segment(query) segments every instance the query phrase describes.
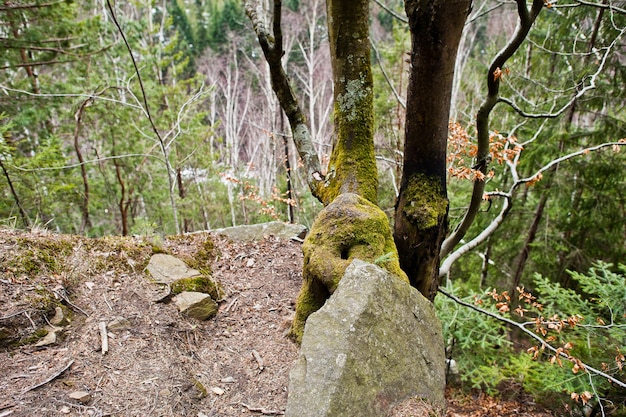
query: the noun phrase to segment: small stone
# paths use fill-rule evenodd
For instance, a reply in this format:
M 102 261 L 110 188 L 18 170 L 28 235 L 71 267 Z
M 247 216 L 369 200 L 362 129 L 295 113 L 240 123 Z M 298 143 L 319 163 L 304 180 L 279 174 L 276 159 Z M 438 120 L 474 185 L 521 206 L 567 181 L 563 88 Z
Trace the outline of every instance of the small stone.
M 222 396 L 225 392 L 222 388 L 218 387 L 212 387 L 211 390 L 214 394 Z
M 171 391 L 169 389 L 165 388 L 159 391 L 159 396 L 164 397 L 169 397 L 171 395 Z
M 79 402 L 84 404 L 89 402 L 91 399 L 91 394 L 87 392 L 83 391 L 76 391 L 69 394 L 69 397 Z
M 202 320 L 206 320 L 216 315 L 218 310 L 218 304 L 207 294 L 195 292 L 186 292 L 184 291 L 175 297 L 174 301 L 180 312 L 190 317 Z
M 69 324 L 68 320 L 65 316 L 62 308 L 58 306 L 56 307 L 55 308 L 55 312 L 54 316 L 50 319 L 50 324 L 54 325 L 55 326 L 64 326 L 68 324 Z
M 59 413 L 65 414 L 69 414 L 71 411 L 69 407 L 67 406 L 63 406 L 59 411 L 61 412 Z
M 58 332 L 63 329 L 57 327 L 53 327 L 47 326 L 45 328 L 48 332 L 45 336 L 36 343 L 33 345 L 36 347 L 41 347 L 51 345 L 56 343 L 57 339 L 57 332 Z
M 129 320 L 123 317 L 116 317 L 110 322 L 109 323 L 107 327 L 111 330 L 128 330 L 131 326 Z
M 220 382 L 225 383 L 236 383 L 236 380 L 231 376 L 227 376 L 229 377 L 222 378 L 220 381 Z

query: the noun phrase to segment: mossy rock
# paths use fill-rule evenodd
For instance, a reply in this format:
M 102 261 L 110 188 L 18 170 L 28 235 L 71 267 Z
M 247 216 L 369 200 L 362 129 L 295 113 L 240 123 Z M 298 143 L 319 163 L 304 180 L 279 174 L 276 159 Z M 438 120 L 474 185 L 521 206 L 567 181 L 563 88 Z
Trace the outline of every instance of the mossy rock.
M 212 277 L 206 275 L 196 276 L 197 277 L 182 278 L 175 281 L 170 285 L 172 294 L 176 295 L 185 291 L 188 292 L 197 292 L 209 294 L 213 300 L 220 301 L 224 299 L 225 291 L 219 282 L 215 281 Z
M 305 321 L 310 314 L 320 308 L 335 290 L 350 263 L 356 259 L 376 264 L 409 283 L 408 277 L 400 268 L 397 252 L 387 217 L 379 207 L 356 194 L 348 193 L 339 196 L 318 215 L 303 245 L 304 260 L 303 273 L 303 283 L 296 305 L 296 313 L 290 334 L 297 341 L 301 340 Z

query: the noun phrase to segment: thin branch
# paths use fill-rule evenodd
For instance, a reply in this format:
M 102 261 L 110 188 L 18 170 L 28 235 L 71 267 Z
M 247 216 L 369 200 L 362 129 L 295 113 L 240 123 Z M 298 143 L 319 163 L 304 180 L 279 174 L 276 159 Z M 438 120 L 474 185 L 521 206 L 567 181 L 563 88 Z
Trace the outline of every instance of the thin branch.
M 0 90 L 4 90 L 6 94 L 6 92 L 13 92 L 33 97 L 42 98 L 73 98 L 92 99 L 97 100 L 108 101 L 116 104 L 120 104 L 126 106 L 136 109 L 142 109 L 142 107 L 138 105 L 134 105 L 123 101 L 93 94 L 82 94 L 60 93 L 34 93 L 24 90 L 17 89 L 13 88 L 0 84 Z M 117 89 L 122 89 L 121 87 L 117 87 L 113 86 L 108 88 Z
M 560 356 L 566 359 L 572 358 L 564 352 L 552 346 L 544 339 L 532 331 L 527 329 L 524 325 L 513 320 L 502 316 L 496 313 L 480 308 L 473 304 L 464 301 L 440 287 L 438 291 L 458 304 L 464 306 L 502 322 L 520 330 L 538 342 L 556 355 Z M 593 367 L 583 363 L 585 370 L 589 372 L 608 379 L 611 382 L 623 388 L 626 388 L 626 383 Z
M 512 207 L 512 200 L 514 192 L 523 184 L 527 184 L 539 180 L 543 172 L 547 171 L 561 163 L 570 159 L 609 147 L 620 147 L 626 145 L 626 138 L 619 141 L 613 142 L 609 142 L 583 149 L 555 159 L 538 170 L 531 176 L 522 179 L 518 179 L 513 183 L 508 192 L 496 191 L 485 193 L 486 198 L 501 197 L 505 199 L 504 206 L 496 218 L 477 236 L 448 255 L 442 263 L 440 270 L 440 278 L 448 274 L 452 266 L 461 256 L 470 251 L 482 243 L 497 230 L 502 223 Z M 517 177 L 515 164 L 510 163 L 510 168 L 516 178 Z
M 534 0 L 530 10 L 527 10 L 526 0 L 516 0 L 518 11 L 519 21 L 515 33 L 504 48 L 494 57 L 487 74 L 487 87 L 488 93 L 479 110 L 476 117 L 477 139 L 477 168 L 482 174 L 486 174 L 490 160 L 489 147 L 489 123 L 492 110 L 499 101 L 499 91 L 501 76 L 505 64 L 519 48 L 527 36 L 533 24 L 544 5 L 544 0 Z M 485 179 L 477 178 L 474 183 L 469 206 L 463 218 L 454 231 L 443 242 L 440 256 L 444 256 L 452 251 L 465 235 L 473 223 L 481 205 L 485 186 Z
M 24 394 L 28 392 L 36 389 L 42 386 L 47 384 L 52 381 L 58 377 L 71 367 L 71 366 L 74 362 L 73 358 L 62 368 L 58 371 L 42 382 L 26 389 L 21 393 Z
M 406 102 L 401 96 L 396 89 L 391 80 L 384 66 L 383 65 L 381 57 L 379 51 L 374 42 L 370 39 L 370 43 L 373 50 L 382 73 L 388 85 L 392 91 L 398 103 L 406 110 Z
M 256 8 L 249 2 L 244 3 L 246 14 L 251 22 L 264 55 L 269 67 L 272 87 L 280 104 L 288 119 L 292 132 L 294 142 L 307 173 L 307 182 L 312 193 L 316 198 L 321 199 L 324 180 L 318 155 L 313 145 L 310 131 L 306 121 L 306 117 L 296 97 L 289 79 L 286 74 L 281 61 L 284 54 L 282 47 L 282 32 L 280 26 L 281 0 L 274 0 L 274 15 L 273 36 L 268 32 L 259 16 L 263 12 L 260 3 L 256 3 Z
M 501 97 L 497 100 L 508 105 L 521 116 L 527 118 L 539 119 L 540 118 L 555 118 L 561 115 L 575 102 L 587 92 L 596 88 L 596 79 L 603 71 L 612 50 L 626 33 L 626 27 L 620 33 L 613 41 L 610 45 L 604 48 L 605 52 L 600 62 L 596 71 L 588 77 L 588 83 L 581 88 L 577 89 L 576 93 L 568 102 L 555 112 L 533 114 L 525 111 L 510 99 Z M 583 84 L 585 80 L 583 79 L 580 84 Z
M 495 232 L 505 219 L 512 207 L 512 197 L 511 193 L 496 192 L 488 194 L 489 198 L 497 196 L 504 198 L 504 204 L 498 216 L 484 229 L 474 238 L 457 249 L 444 259 L 439 271 L 439 277 L 442 278 L 448 274 L 452 265 L 461 257 L 478 246 L 486 240 Z
M 379 0 L 374 0 L 379 6 L 387 12 L 393 17 L 403 23 L 408 24 L 408 18 L 405 17 L 397 13 L 390 8 L 381 1 Z
M 626 145 L 626 138 L 616 142 L 609 142 L 594 146 L 586 148 L 580 150 L 558 158 L 553 160 L 538 170 L 531 176 L 519 180 L 515 185 L 519 185 L 537 180 L 544 172 L 549 170 L 553 167 L 559 164 L 564 161 L 583 155 L 608 147 L 620 147 Z
M 14 68 L 31 67 L 36 66 L 43 66 L 48 65 L 68 63 L 75 62 L 75 60 L 65 60 L 61 61 L 55 60 L 51 60 L 51 61 L 29 62 L 30 63 L 16 64 L 8 65 L 0 67 L 0 70 L 2 70 Z
M 156 126 L 151 114 L 150 108 L 141 75 L 131 47 L 118 21 L 110 0 L 107 0 L 107 7 L 111 15 L 111 17 L 121 36 L 127 49 L 136 73 L 142 95 L 145 112 L 153 131 L 158 139 L 161 150 L 163 154 L 163 159 L 166 166 L 169 189 L 170 202 L 176 234 L 180 234 L 180 226 L 178 220 L 178 212 L 174 195 L 175 183 L 173 179 L 174 171 L 169 160 L 168 150 L 162 137 Z
M 157 156 L 149 154 L 141 153 L 131 154 L 117 155 L 89 160 L 79 163 L 61 166 L 50 167 L 32 168 L 26 168 L 18 166 L 13 166 L 13 168 L 19 171 L 26 172 L 31 172 L 52 171 L 70 169 L 80 167 L 84 165 L 103 162 L 109 160 L 114 160 L 128 158 L 140 157 L 149 158 L 153 158 L 158 160 L 162 162 L 161 158 Z

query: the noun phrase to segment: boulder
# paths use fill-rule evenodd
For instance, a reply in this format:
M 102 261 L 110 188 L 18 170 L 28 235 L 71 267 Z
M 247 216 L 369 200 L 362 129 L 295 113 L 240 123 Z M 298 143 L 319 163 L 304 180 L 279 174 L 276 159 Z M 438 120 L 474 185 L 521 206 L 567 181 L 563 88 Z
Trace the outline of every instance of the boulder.
M 258 224 L 237 226 L 213 230 L 211 232 L 226 236 L 232 240 L 246 242 L 260 241 L 269 236 L 274 236 L 283 239 L 290 239 L 294 238 L 301 239 L 305 237 L 307 230 L 306 226 L 275 221 L 266 223 Z
M 216 315 L 218 309 L 218 305 L 208 294 L 196 292 L 190 292 L 184 291 L 179 294 L 173 299 L 177 307 L 181 313 L 190 317 L 200 320 L 206 320 Z
M 406 282 L 375 265 L 356 260 L 348 267 L 336 290 L 321 309 L 310 315 L 306 323 L 299 357 L 290 373 L 288 404 L 286 410 L 286 417 L 385 417 L 395 405 L 411 397 L 419 397 L 438 409 L 444 408 L 445 358 L 441 325 L 430 302 Z

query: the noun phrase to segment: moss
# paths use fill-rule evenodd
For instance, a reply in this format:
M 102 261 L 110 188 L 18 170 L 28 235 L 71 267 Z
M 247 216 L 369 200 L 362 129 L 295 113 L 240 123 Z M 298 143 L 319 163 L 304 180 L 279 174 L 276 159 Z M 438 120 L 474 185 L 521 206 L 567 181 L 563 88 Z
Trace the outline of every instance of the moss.
M 208 391 L 204 385 L 197 379 L 192 377 L 191 380 L 192 385 L 195 390 L 194 394 L 193 395 L 196 399 L 200 399 L 204 398 L 208 396 Z
M 184 291 L 205 293 L 210 295 L 213 300 L 220 301 L 224 299 L 225 293 L 223 288 L 219 282 L 213 280 L 210 276 L 203 275 L 195 277 L 178 279 L 171 284 L 171 293 L 177 295 Z
M 66 257 L 71 254 L 75 243 L 73 237 L 39 238 L 34 238 L 27 237 L 23 238 L 19 238 L 15 241 L 20 249 L 18 253 L 8 265 L 11 271 L 17 275 L 26 275 L 32 277 L 43 273 L 50 274 L 59 274 L 64 271 L 65 266 L 63 262 Z
M 34 332 L 25 337 L 21 338 L 18 342 L 14 344 L 15 347 L 20 346 L 24 346 L 36 343 L 43 338 L 48 335 L 49 331 L 46 327 L 41 327 Z
M 296 306 L 296 313 L 290 334 L 297 340 L 301 339 L 305 321 L 308 316 L 322 306 L 330 294 L 334 292 L 346 269 L 355 258 L 372 263 L 378 261 L 380 266 L 409 283 L 408 277 L 400 268 L 397 252 L 387 217 L 381 209 L 367 200 L 355 194 L 343 194 L 338 197 L 318 215 L 303 245 L 304 260 L 303 273 L 303 283 Z
M 91 239 L 86 242 L 87 248 L 95 259 L 94 268 L 97 272 L 104 271 L 114 271 L 122 273 L 131 273 L 141 271 L 147 266 L 151 256 L 154 252 L 154 247 L 152 243 L 130 237 L 110 236 L 96 239 Z
M 441 218 L 446 215 L 448 207 L 448 199 L 443 196 L 439 178 L 435 177 L 431 177 L 421 174 L 415 174 L 409 178 L 405 191 L 404 190 L 406 204 L 403 209 L 403 213 L 410 222 L 420 230 L 425 230 L 437 226 Z
M 219 251 L 210 235 L 206 234 L 195 234 L 193 235 L 176 235 L 167 237 L 168 244 L 175 244 L 173 249 L 187 247 L 189 250 L 181 251 L 173 250 L 173 254 L 183 261 L 191 268 L 195 269 L 206 275 L 212 275 L 211 265 L 219 254 Z

